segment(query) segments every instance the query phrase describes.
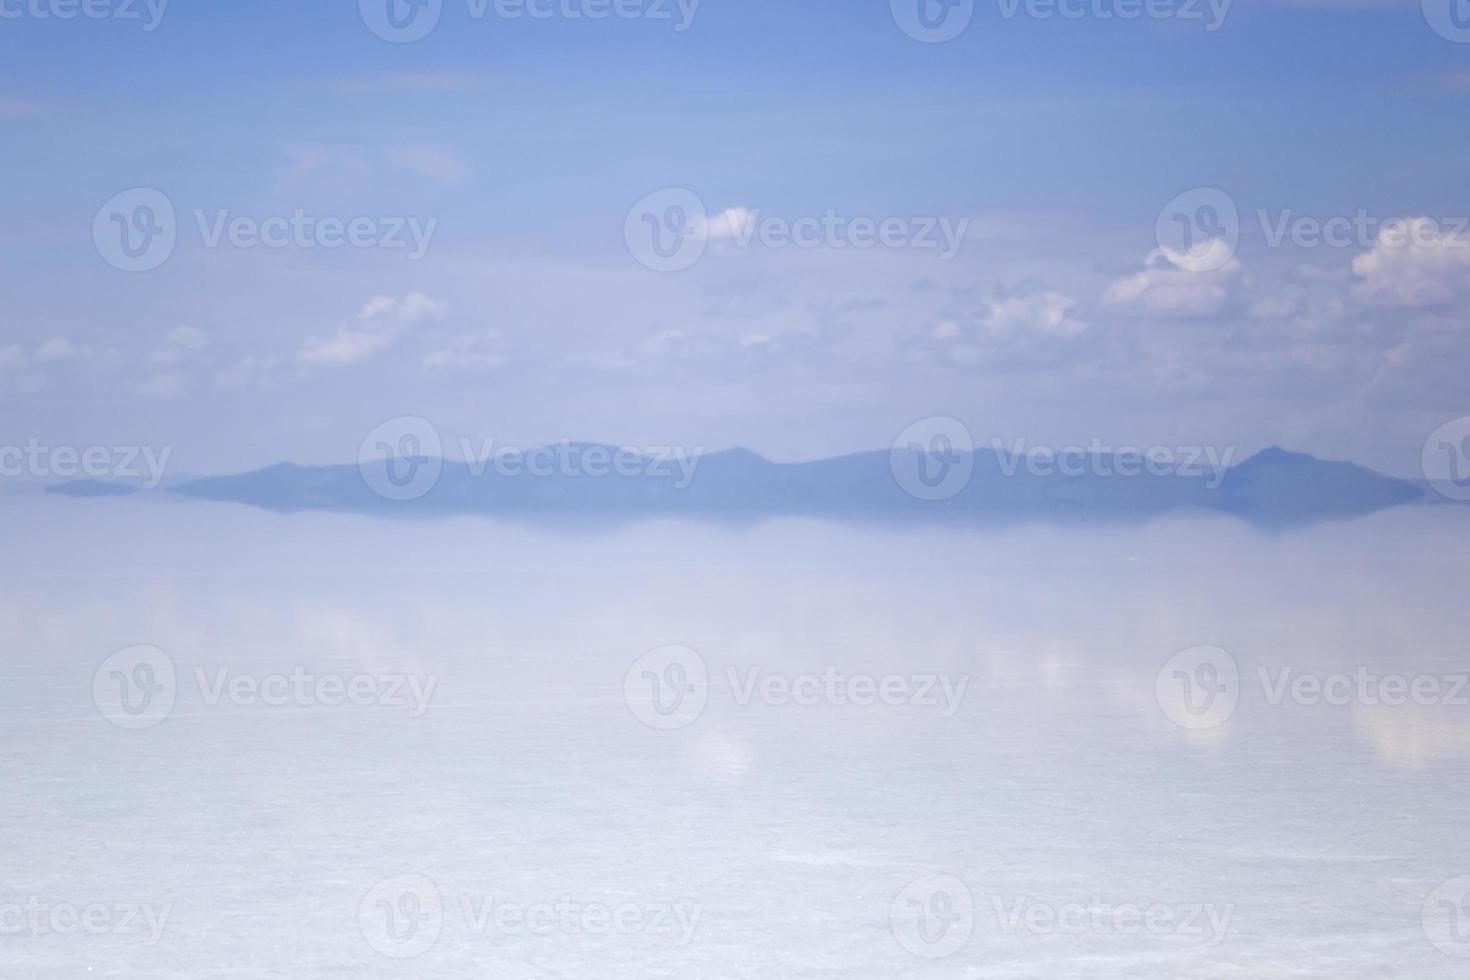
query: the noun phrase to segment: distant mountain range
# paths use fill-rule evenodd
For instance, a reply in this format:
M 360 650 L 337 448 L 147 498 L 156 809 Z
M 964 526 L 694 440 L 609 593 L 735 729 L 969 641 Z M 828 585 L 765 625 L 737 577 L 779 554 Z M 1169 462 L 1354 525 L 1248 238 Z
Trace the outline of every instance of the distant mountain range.
M 419 457 L 354 465 L 302 466 L 284 463 L 250 472 L 172 482 L 159 491 L 200 499 L 244 504 L 279 512 L 320 511 L 378 514 L 484 514 L 531 520 L 606 521 L 681 516 L 738 522 L 785 516 L 878 521 L 952 521 L 974 523 L 1142 520 L 1177 511 L 1219 512 L 1265 526 L 1283 526 L 1356 516 L 1404 504 L 1449 503 L 1421 482 L 1390 477 L 1352 463 L 1327 461 L 1273 447 L 1219 472 L 1177 465 L 1140 467 L 1138 457 L 1097 455 L 1082 467 L 1033 466 L 1022 456 L 986 449 L 937 457 L 913 449 L 860 453 L 811 462 L 778 463 L 742 448 L 671 461 L 623 453 L 617 473 L 606 462 L 616 447 L 565 444 L 560 448 L 579 462 L 539 475 L 487 461 L 474 463 Z M 89 480 L 50 486 L 47 491 L 85 497 L 137 492 L 135 487 Z

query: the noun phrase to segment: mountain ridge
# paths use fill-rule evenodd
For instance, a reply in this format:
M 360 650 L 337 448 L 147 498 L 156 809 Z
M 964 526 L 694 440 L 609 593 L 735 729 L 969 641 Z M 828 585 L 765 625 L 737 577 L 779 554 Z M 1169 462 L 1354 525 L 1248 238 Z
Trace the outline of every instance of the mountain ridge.
M 680 457 L 632 452 L 604 443 L 567 443 L 469 462 L 422 456 L 318 466 L 282 462 L 247 472 L 171 482 L 164 492 L 191 498 L 243 504 L 285 513 L 314 510 L 358 513 L 475 514 L 532 518 L 633 519 L 668 516 L 745 520 L 789 516 L 902 521 L 935 520 L 977 523 L 1028 520 L 1070 521 L 1148 519 L 1177 511 L 1213 511 L 1265 526 L 1284 526 L 1357 516 L 1409 503 L 1440 502 L 1424 482 L 1388 476 L 1349 461 L 1325 460 L 1272 445 L 1229 467 L 1187 460 L 1149 461 L 1138 452 L 1081 452 L 1052 456 L 987 449 L 931 453 L 913 449 L 873 450 L 802 462 L 777 462 L 742 447 Z M 96 495 L 103 489 L 93 481 L 87 488 L 48 487 L 48 492 Z M 533 460 L 553 461 L 549 468 L 534 468 Z

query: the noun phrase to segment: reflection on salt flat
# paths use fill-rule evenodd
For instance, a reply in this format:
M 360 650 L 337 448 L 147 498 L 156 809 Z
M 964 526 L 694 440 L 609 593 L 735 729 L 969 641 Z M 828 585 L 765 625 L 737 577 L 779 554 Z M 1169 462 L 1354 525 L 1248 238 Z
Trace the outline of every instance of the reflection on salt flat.
M 1377 705 L 1353 707 L 1353 723 L 1356 734 L 1373 748 L 1377 758 L 1385 765 L 1421 770 L 1437 762 L 1452 762 L 1470 759 L 1470 709 L 1463 707 L 1425 706 L 1407 704 L 1396 706 Z
M 1470 712 L 1452 707 L 1271 704 L 1259 671 L 1449 673 L 1463 663 L 1470 616 L 1462 597 L 1470 524 L 1455 513 L 1399 511 L 1329 528 L 1266 536 L 1232 522 L 1176 521 L 1139 528 L 885 531 L 791 521 L 741 530 L 659 523 L 593 537 L 466 520 L 423 524 L 208 508 L 137 508 L 115 500 L 0 511 L 0 530 L 34 565 L 9 572 L 0 607 L 2 821 L 16 829 L 0 850 L 21 892 L 85 900 L 102 880 L 121 898 L 169 903 L 172 926 L 154 948 L 121 937 L 13 937 L 0 944 L 0 972 L 42 978 L 107 972 L 189 978 L 249 964 L 254 974 L 437 975 L 529 974 L 535 964 L 567 976 L 1206 977 L 1291 975 L 1461 977 L 1460 965 L 1426 938 L 1425 899 L 1445 881 L 1470 870 Z M 698 902 L 699 929 L 685 946 L 647 935 L 517 934 L 479 943 L 449 916 L 462 893 L 530 904 L 565 894 L 585 903 Z M 410 674 L 439 681 L 423 717 L 378 704 L 331 706 L 207 700 L 195 676 Z M 174 712 L 148 730 L 126 731 L 100 717 L 90 684 L 103 658 L 134 643 L 166 650 L 181 678 Z M 381 883 L 407 873 L 437 884 L 449 909 L 433 948 L 402 963 L 383 956 L 358 928 L 359 903 Z M 994 909 L 1147 907 L 1232 909 L 1229 928 L 1214 946 L 1192 934 L 1013 928 Z M 671 729 L 652 727 L 625 698 L 630 665 L 663 644 L 695 651 L 708 676 L 703 709 Z M 1239 671 L 1238 703 L 1183 726 L 1160 705 L 1159 672 L 1172 656 L 1203 644 L 1228 652 Z M 942 958 L 896 923 L 894 909 L 933 881 L 959 882 L 971 901 L 973 934 Z M 788 695 L 799 677 L 832 678 L 843 698 L 806 703 Z M 953 680 L 958 710 L 915 697 L 915 679 Z M 852 700 L 852 678 L 893 681 L 902 698 Z M 748 677 L 775 678 L 777 697 L 749 696 Z

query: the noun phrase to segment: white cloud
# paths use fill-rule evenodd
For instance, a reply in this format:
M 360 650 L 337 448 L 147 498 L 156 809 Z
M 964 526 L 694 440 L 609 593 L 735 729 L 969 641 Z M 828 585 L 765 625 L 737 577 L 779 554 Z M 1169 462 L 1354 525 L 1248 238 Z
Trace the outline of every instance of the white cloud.
M 392 167 L 437 181 L 451 183 L 463 180 L 468 175 L 468 166 L 461 156 L 451 148 L 437 144 L 418 143 L 386 148 L 384 156 Z
M 1358 280 L 1353 287 L 1353 296 L 1371 306 L 1409 308 L 1432 306 L 1454 302 L 1470 291 L 1470 237 L 1440 231 L 1436 223 L 1426 218 L 1412 218 L 1397 226 L 1385 225 L 1370 251 L 1353 259 L 1352 270 Z
M 493 85 L 496 77 L 488 73 L 429 71 L 394 71 L 371 77 L 348 80 L 335 83 L 337 88 L 343 91 L 355 93 L 372 93 L 414 91 L 447 92 L 467 91 Z
M 735 334 L 719 330 L 690 333 L 680 329 L 670 328 L 653 331 L 623 350 L 594 352 L 585 356 L 575 354 L 570 361 L 580 364 L 588 364 L 599 371 L 656 370 L 671 363 L 702 365 L 721 372 L 738 370 L 738 364 L 790 364 L 802 357 L 818 343 L 822 333 L 803 330 L 748 330 Z
M 375 147 L 371 146 L 306 142 L 281 145 L 285 162 L 275 170 L 275 180 L 282 188 L 295 188 L 306 182 L 319 189 L 330 187 L 337 190 L 350 187 L 362 190 L 382 184 L 392 173 L 412 175 L 443 183 L 458 183 L 469 175 L 469 166 L 460 154 L 451 147 L 429 143 L 417 143 Z
M 487 349 L 483 338 L 471 336 L 462 336 L 453 339 L 445 346 L 426 355 L 423 361 L 424 366 L 430 368 L 449 368 L 486 370 L 498 367 L 505 363 L 505 357 L 500 353 Z
M 1087 329 L 1087 324 L 1072 314 L 1078 304 L 1072 299 L 1054 290 L 1013 295 L 986 302 L 987 309 L 980 315 L 979 323 L 994 337 L 1009 337 L 1026 333 L 1040 333 L 1055 336 L 1070 337 L 1081 333 Z M 936 330 L 941 330 L 943 323 Z
M 951 301 L 932 318 L 899 332 L 898 342 L 905 359 L 964 368 L 1027 369 L 1071 363 L 1081 350 L 1095 353 L 1107 334 L 1094 330 L 1077 299 L 1034 279 L 1009 286 L 996 286 L 989 296 L 977 297 L 975 288 L 951 289 Z
M 695 235 L 701 235 L 712 241 L 721 241 L 742 239 L 748 236 L 756 216 L 750 209 L 743 207 L 731 207 L 712 217 L 707 217 L 694 226 Z
M 595 352 L 588 356 L 588 364 L 595 370 L 605 372 L 615 372 L 628 370 L 636 366 L 637 362 L 633 357 L 623 352 Z
M 252 386 L 267 387 L 269 378 L 278 363 L 277 358 L 251 355 L 241 359 L 229 368 L 217 374 L 214 382 L 219 388 L 236 389 Z
M 413 323 L 425 319 L 442 319 L 447 310 L 446 304 L 441 301 L 434 300 L 420 293 L 410 293 L 398 308 L 398 318 L 407 323 Z
M 394 341 L 393 335 L 387 333 L 355 332 L 340 326 L 335 335 L 327 338 L 307 338 L 298 357 L 303 363 L 322 365 L 345 365 L 359 362 L 390 347 Z
M 55 337 L 47 340 L 39 346 L 36 352 L 36 360 L 46 363 L 54 363 L 74 359 L 85 355 L 90 352 L 90 348 L 76 345 L 66 338 Z
M 415 291 L 401 300 L 387 295 L 378 295 L 369 300 L 357 314 L 356 321 L 363 326 L 359 329 L 350 329 L 345 325 L 339 327 L 333 337 L 308 337 L 298 357 L 306 364 L 339 365 L 357 363 L 385 350 L 395 343 L 403 326 L 443 317 L 447 310 L 446 304 Z
M 1288 325 L 1300 339 L 1302 334 L 1322 332 L 1341 325 L 1348 314 L 1348 274 L 1346 268 L 1338 269 L 1304 265 L 1294 270 L 1286 281 L 1276 283 L 1262 289 L 1259 294 L 1249 299 L 1244 315 L 1250 320 L 1275 321 L 1273 329 Z
M 363 180 L 369 176 L 371 168 L 357 151 L 315 143 L 302 143 L 283 146 L 282 150 L 288 158 L 286 166 L 278 171 L 277 179 L 285 183 L 293 183 L 314 175 L 327 174 L 339 179 Z
M 1216 238 L 1205 251 L 1197 255 L 1182 254 L 1167 248 L 1156 248 L 1146 255 L 1143 270 L 1114 282 L 1104 292 L 1103 303 L 1146 314 L 1166 316 L 1204 316 L 1220 312 L 1230 298 L 1232 288 L 1243 270 L 1240 261 L 1229 254 L 1227 244 Z
M 679 351 L 687 344 L 689 338 L 683 331 L 675 329 L 668 329 L 653 334 L 646 338 L 638 344 L 636 350 L 638 354 L 647 357 L 656 358 Z
M 365 321 L 370 320 L 395 319 L 404 323 L 413 323 L 427 319 L 442 319 L 447 311 L 447 305 L 441 301 L 435 300 L 421 293 L 414 292 L 408 295 L 401 302 L 392 297 L 384 295 L 376 296 L 367 303 L 358 314 L 357 319 Z
M 359 320 L 373 319 L 391 313 L 396 307 L 396 302 L 392 297 L 381 295 L 370 299 L 359 312 L 357 316 Z
M 178 364 L 189 354 L 197 352 L 207 346 L 208 339 L 204 332 L 195 327 L 185 325 L 175 328 L 167 336 L 164 347 L 153 352 L 148 359 L 153 365 L 170 366 Z
M 152 375 L 133 386 L 136 393 L 145 397 L 165 400 L 178 397 L 183 392 L 183 384 L 181 376 L 177 372 L 167 371 Z
M 205 333 L 197 327 L 185 325 L 174 328 L 168 335 L 167 339 L 170 344 L 191 350 L 199 350 L 208 345 L 208 339 Z
M 40 114 L 43 110 L 43 106 L 39 103 L 21 98 L 5 96 L 0 96 L 0 118 L 13 118 Z

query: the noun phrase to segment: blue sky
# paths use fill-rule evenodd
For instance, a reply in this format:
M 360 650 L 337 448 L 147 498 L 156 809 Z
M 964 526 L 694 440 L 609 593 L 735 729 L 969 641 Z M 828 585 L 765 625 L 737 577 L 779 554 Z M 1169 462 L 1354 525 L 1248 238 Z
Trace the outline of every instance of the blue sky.
M 1433 428 L 1468 411 L 1470 249 L 1459 251 L 1459 216 L 1470 214 L 1470 46 L 1437 34 L 1421 4 L 1236 0 L 1213 32 L 1197 19 L 1100 19 L 1118 0 L 1090 0 L 1077 19 L 1006 16 L 1001 0 L 979 1 L 967 30 L 944 44 L 920 43 L 901 31 L 889 2 L 702 0 L 683 32 L 669 19 L 472 18 L 465 0 L 446 0 L 435 30 L 412 44 L 376 37 L 356 3 L 169 3 L 152 31 L 140 20 L 37 17 L 66 0 L 5 0 L 0 21 L 0 145 L 9 178 L 0 206 L 0 437 L 90 445 L 132 441 L 175 446 L 175 465 L 194 471 L 353 459 L 361 435 L 394 414 L 423 414 L 449 434 L 524 444 L 568 438 L 713 448 L 742 444 L 784 459 L 887 446 L 913 420 L 938 413 L 962 418 L 980 441 L 1293 447 L 1411 473 Z M 948 261 L 925 249 L 739 245 L 722 227 L 825 216 L 968 222 L 962 248 Z M 210 245 L 197 215 L 260 221 L 297 212 L 319 219 L 434 222 L 422 259 L 395 248 Z M 692 268 L 658 273 L 635 262 L 625 238 L 629 208 L 659 188 L 692 189 L 709 211 L 708 245 Z M 92 229 L 103 203 L 132 188 L 156 188 L 175 208 L 178 242 L 158 269 L 125 273 L 100 254 Z M 1205 186 L 1222 189 L 1239 210 L 1239 241 L 1222 267 L 1193 271 L 1170 259 L 1155 223 L 1175 195 Z M 1339 248 L 1266 233 L 1287 214 L 1319 220 L 1364 214 L 1372 231 Z M 1433 222 L 1421 243 L 1389 249 L 1375 231 L 1393 217 Z

